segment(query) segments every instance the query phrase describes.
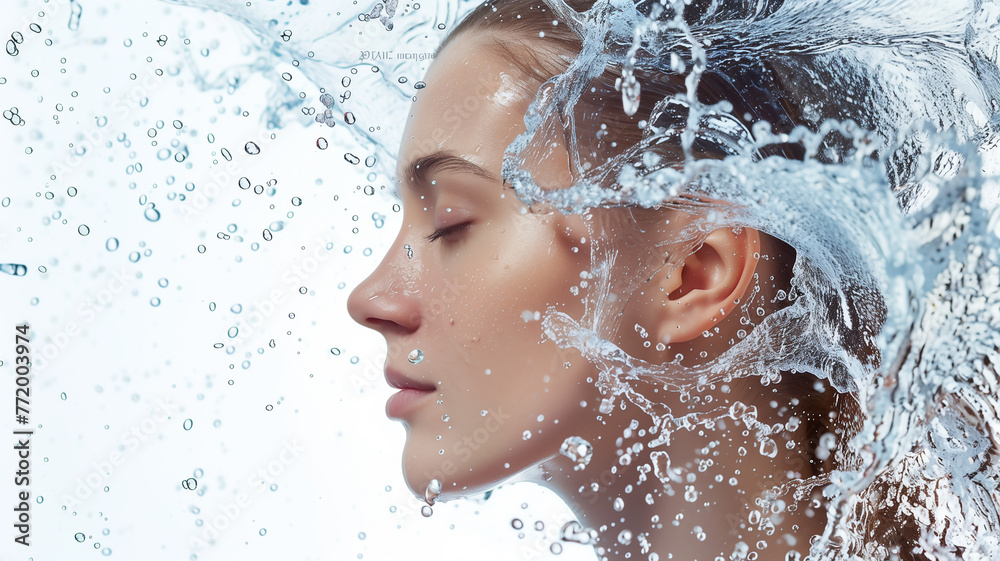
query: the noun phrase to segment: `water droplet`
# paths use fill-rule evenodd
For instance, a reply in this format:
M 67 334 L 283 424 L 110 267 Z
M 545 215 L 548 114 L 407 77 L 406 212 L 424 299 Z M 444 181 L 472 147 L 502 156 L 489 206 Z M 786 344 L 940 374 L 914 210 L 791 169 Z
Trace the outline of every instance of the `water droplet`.
M 351 153 L 345 153 L 344 157 L 346 161 L 352 164 L 352 165 L 356 165 L 360 162 L 360 158 L 355 155 Z
M 197 487 L 197 480 L 194 478 L 189 478 L 184 480 L 183 480 L 181 484 L 184 489 L 191 490 L 195 490 Z
M 518 530 L 523 528 L 523 523 L 519 518 L 516 518 L 512 519 L 511 524 L 512 528 L 517 529 L 519 529 Z
M 193 420 L 189 418 L 183 422 L 183 428 L 186 432 L 187 431 L 191 430 L 193 426 Z
M 66 392 L 62 392 L 60 395 L 61 400 L 65 401 L 67 400 L 67 396 Z
M 84 533 L 80 532 L 79 532 L 74 535 L 74 537 L 76 541 L 81 543 L 85 541 L 86 537 Z
M 618 542 L 623 545 L 630 545 L 632 538 L 632 532 L 626 529 L 621 531 L 618 536 Z
M 344 115 L 344 120 L 346 124 L 351 125 L 355 124 L 356 120 L 356 118 L 352 112 L 346 112 Z
M 425 501 L 428 506 L 433 506 L 437 497 L 439 496 L 442 490 L 442 483 L 437 479 L 431 479 L 425 490 Z
M 270 241 L 273 239 L 273 235 L 270 229 L 264 229 L 262 234 L 265 241 Z
M 414 364 L 418 364 L 423 361 L 424 355 L 421 349 L 415 349 L 409 353 L 408 358 L 409 362 Z
M 261 536 L 265 536 L 267 532 L 265 528 L 261 528 L 259 531 L 259 535 Z
M 425 517 L 429 517 L 433 514 L 433 510 L 430 506 L 424 505 L 421 509 L 421 515 Z
M 571 436 L 564 440 L 560 448 L 560 453 L 571 460 L 575 463 L 574 470 L 576 471 L 583 470 L 589 463 L 593 454 L 593 450 L 592 446 L 589 442 L 578 436 Z
M 328 141 L 324 138 L 323 137 L 319 137 L 316 142 L 317 147 L 321 150 L 326 150 L 329 144 Z
M 118 249 L 119 245 L 118 239 L 114 237 L 110 237 L 106 242 L 106 247 L 107 251 L 112 252 Z
M 620 497 L 616 497 L 613 503 L 613 507 L 616 512 L 620 512 L 623 510 L 624 506 L 624 502 L 622 498 Z
M 247 154 L 252 155 L 256 155 L 260 153 L 260 147 L 255 143 L 250 141 L 245 144 L 245 150 Z
M 89 235 L 90 231 L 90 227 L 85 224 L 81 224 L 78 228 L 78 232 L 81 236 L 85 236 Z
M 422 81 L 418 81 L 416 82 L 415 82 L 413 87 L 418 90 L 426 87 L 426 83 Z
M 20 264 L 7 263 L 5 264 L 0 264 L 0 272 L 2 272 L 14 276 L 22 276 L 26 275 L 27 269 L 26 265 Z

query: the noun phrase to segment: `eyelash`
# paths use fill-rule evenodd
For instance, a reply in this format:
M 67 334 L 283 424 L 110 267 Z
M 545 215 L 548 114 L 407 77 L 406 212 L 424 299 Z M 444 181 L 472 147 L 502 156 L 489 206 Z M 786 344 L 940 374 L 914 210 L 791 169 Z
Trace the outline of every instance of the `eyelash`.
M 463 223 L 436 230 L 425 238 L 432 243 L 442 237 L 446 237 L 463 230 L 470 226 L 470 222 Z

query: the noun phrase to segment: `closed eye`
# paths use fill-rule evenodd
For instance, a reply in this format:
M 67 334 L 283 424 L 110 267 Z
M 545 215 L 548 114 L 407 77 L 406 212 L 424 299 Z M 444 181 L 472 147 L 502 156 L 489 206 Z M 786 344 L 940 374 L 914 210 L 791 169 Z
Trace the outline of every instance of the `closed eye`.
M 471 225 L 471 222 L 466 222 L 436 230 L 431 234 L 425 237 L 429 242 L 433 242 L 442 237 L 448 237 L 459 232 L 464 230 Z

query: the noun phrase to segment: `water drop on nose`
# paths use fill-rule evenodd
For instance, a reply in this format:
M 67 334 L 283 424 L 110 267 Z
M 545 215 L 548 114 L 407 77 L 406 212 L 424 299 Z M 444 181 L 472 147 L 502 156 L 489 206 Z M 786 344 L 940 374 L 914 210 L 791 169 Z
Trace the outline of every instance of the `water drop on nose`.
M 404 244 L 404 249 L 406 250 L 408 259 L 412 259 L 413 253 L 412 247 L 408 244 Z
M 415 349 L 409 353 L 408 358 L 409 362 L 414 364 L 418 364 L 423 361 L 424 355 L 421 349 Z
M 433 506 L 435 500 L 440 494 L 442 489 L 442 485 L 440 481 L 436 479 L 431 479 L 425 490 L 425 502 L 427 503 L 427 507 Z

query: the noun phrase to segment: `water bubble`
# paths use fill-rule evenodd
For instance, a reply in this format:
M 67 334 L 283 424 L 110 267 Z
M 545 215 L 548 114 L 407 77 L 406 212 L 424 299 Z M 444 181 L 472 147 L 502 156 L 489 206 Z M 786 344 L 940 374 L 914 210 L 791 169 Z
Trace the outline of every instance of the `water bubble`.
M 71 186 L 67 188 L 67 195 L 71 197 L 75 197 L 77 195 L 78 191 L 76 187 L 75 186 Z
M 193 426 L 193 420 L 189 418 L 183 422 L 183 428 L 186 432 L 187 431 L 191 430 Z
M 376 157 L 374 156 L 368 156 L 365 160 L 365 165 L 368 167 L 372 167 L 375 165 L 376 161 Z
M 159 297 L 153 297 L 150 299 L 150 303 L 152 307 L 157 307 L 160 305 L 161 301 Z
M 232 161 L 232 156 L 229 150 L 225 148 L 222 148 L 221 151 L 222 156 L 228 161 Z
M 351 153 L 345 153 L 344 158 L 347 162 L 353 165 L 358 165 L 356 164 L 360 163 L 360 158 Z
M 426 505 L 424 505 L 421 509 L 421 515 L 425 517 L 429 517 L 433 514 L 433 510 L 430 506 Z
M 270 229 L 264 229 L 262 235 L 264 240 L 266 241 L 270 241 L 273 239 L 273 235 Z
M 575 463 L 574 470 L 578 471 L 584 469 L 589 463 L 593 454 L 593 448 L 589 442 L 578 436 L 571 436 L 564 440 L 560 448 L 560 453 L 571 460 Z
M 267 532 L 265 528 L 261 528 L 259 531 L 259 535 L 261 536 L 265 536 Z
M 197 487 L 197 480 L 194 478 L 188 478 L 183 480 L 181 484 L 184 489 L 191 490 L 195 490 Z
M 335 98 L 331 95 L 327 93 L 323 93 L 319 98 L 319 100 L 325 107 L 330 108 L 335 104 Z
M 353 113 L 354 112 L 346 112 L 344 115 L 344 120 L 346 124 L 351 125 L 355 124 L 356 120 L 356 118 Z
M 74 535 L 74 538 L 76 541 L 81 543 L 85 541 L 86 537 L 84 533 L 80 532 L 79 532 Z
M 3 264 L 0 264 L 0 272 L 2 272 L 14 276 L 22 276 L 26 275 L 27 269 L 26 265 L 20 264 L 7 263 Z
M 424 497 L 427 504 L 427 506 L 433 506 L 437 497 L 439 496 L 442 490 L 442 485 L 439 479 L 431 479 L 426 488 Z
M 260 149 L 258 145 L 252 141 L 248 141 L 245 145 L 245 150 L 247 154 L 252 155 L 256 155 L 260 153 Z
M 512 519 L 511 524 L 512 528 L 517 529 L 519 529 L 518 530 L 523 528 L 523 523 L 519 518 L 516 518 Z
M 424 354 L 422 350 L 418 349 L 415 349 L 409 353 L 408 358 L 409 363 L 418 364 L 424 359 Z
M 613 503 L 613 507 L 616 512 L 621 512 L 624 508 L 624 502 L 622 498 L 620 497 L 616 497 Z
M 85 224 L 81 224 L 78 228 L 78 232 L 81 236 L 85 236 L 89 235 L 90 231 L 90 227 Z
M 620 544 L 625 545 L 629 545 L 632 539 L 632 535 L 631 531 L 627 530 L 622 530 L 619 534 L 617 539 Z

